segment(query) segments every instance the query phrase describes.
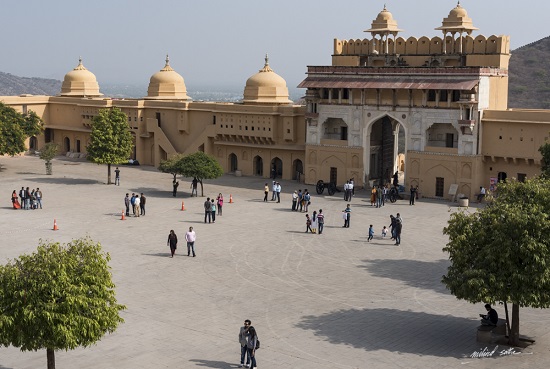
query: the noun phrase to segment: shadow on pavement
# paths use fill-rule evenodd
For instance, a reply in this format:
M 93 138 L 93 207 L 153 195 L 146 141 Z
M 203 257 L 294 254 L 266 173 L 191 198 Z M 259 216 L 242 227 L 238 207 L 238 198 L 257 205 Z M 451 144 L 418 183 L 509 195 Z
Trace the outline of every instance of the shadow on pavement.
M 35 182 L 44 183 L 55 184 L 78 185 L 101 184 L 103 184 L 103 182 L 95 180 L 89 179 L 62 178 L 48 177 L 43 178 L 30 178 L 26 180 Z
M 192 359 L 188 361 L 195 363 L 194 364 L 197 366 L 201 367 L 225 369 L 226 368 L 236 368 L 239 366 L 238 365 L 225 362 L 221 361 L 201 360 L 199 359 Z
M 445 294 L 449 294 L 444 285 L 440 282 L 442 277 L 447 271 L 447 269 L 450 264 L 448 260 L 443 259 L 432 262 L 413 260 L 400 259 L 396 260 L 388 259 L 376 259 L 374 260 L 364 260 L 365 265 L 358 266 L 366 270 L 375 277 L 387 278 L 401 281 L 410 286 L 418 288 L 428 289 Z
M 314 331 L 315 336 L 323 338 L 333 344 L 343 344 L 371 351 L 380 350 L 443 357 L 453 357 L 460 358 L 471 354 L 478 346 L 475 340 L 476 327 L 478 322 L 465 318 L 430 314 L 422 312 L 416 312 L 382 308 L 383 309 L 342 310 L 318 316 L 305 316 L 296 326 L 301 329 Z

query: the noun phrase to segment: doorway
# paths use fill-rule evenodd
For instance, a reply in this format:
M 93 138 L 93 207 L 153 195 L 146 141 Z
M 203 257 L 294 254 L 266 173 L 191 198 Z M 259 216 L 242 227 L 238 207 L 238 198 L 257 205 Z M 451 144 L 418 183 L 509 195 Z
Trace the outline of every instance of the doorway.
M 238 170 L 238 161 L 237 156 L 233 153 L 232 152 L 229 156 L 229 172 L 233 173 L 234 172 Z
M 259 156 L 255 156 L 253 162 L 253 171 L 254 175 L 263 177 L 263 159 Z

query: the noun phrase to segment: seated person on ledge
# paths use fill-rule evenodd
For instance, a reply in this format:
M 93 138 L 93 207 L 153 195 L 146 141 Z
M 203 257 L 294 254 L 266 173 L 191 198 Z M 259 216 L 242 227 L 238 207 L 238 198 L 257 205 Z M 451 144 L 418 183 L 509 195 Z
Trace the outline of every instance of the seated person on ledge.
M 484 325 L 492 326 L 496 326 L 498 322 L 498 313 L 493 308 L 492 309 L 490 304 L 486 304 L 485 307 L 487 311 L 487 315 L 480 314 L 481 320 L 481 324 Z

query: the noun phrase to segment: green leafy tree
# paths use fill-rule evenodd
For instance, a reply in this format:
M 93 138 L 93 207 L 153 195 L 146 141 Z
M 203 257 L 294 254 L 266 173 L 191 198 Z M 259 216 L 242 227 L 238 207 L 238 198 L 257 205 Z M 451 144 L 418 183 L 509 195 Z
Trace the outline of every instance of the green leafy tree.
M 40 241 L 37 251 L 29 255 L 23 255 L 0 268 L 0 344 L 6 346 L 12 345 L 24 351 L 34 351 L 46 349 L 48 369 L 55 369 L 55 351 L 74 349 L 80 346 L 87 347 L 97 342 L 107 333 L 111 333 L 124 321 L 118 313 L 126 307 L 117 303 L 109 266 L 110 256 L 102 251 L 101 246 L 87 237 L 71 241 L 65 245 Z
M 540 152 L 542 156 L 541 171 L 541 175 L 546 178 L 550 178 L 550 143 L 546 142 L 546 143 L 542 145 L 539 149 L 539 153 Z
M 40 159 L 45 160 L 46 171 L 47 175 L 51 175 L 52 173 L 52 165 L 51 161 L 58 153 L 59 147 L 56 143 L 50 142 L 45 145 L 40 151 L 39 155 Z
M 159 169 L 163 172 L 173 174 L 175 182 L 177 174 L 187 177 L 192 177 L 197 179 L 201 186 L 201 196 L 204 196 L 203 187 L 203 179 L 214 179 L 223 175 L 223 170 L 217 160 L 201 151 L 199 151 L 192 154 L 185 156 L 181 154 L 177 155 L 160 163 Z
M 519 307 L 549 308 L 550 301 L 550 182 L 542 178 L 535 178 L 522 183 L 514 180 L 499 184 L 498 195 L 490 205 L 474 213 L 459 212 L 452 214 L 444 233 L 449 236 L 449 242 L 443 250 L 448 253 L 451 264 L 442 281 L 455 297 L 474 303 L 483 302 L 493 303 L 499 301 L 512 303 L 511 328 L 508 320 L 509 344 L 518 346 L 519 342 Z
M 43 121 L 32 111 L 25 115 L 18 112 L 10 106 L 7 106 L 0 102 L 0 155 L 6 155 L 14 156 L 27 150 L 25 142 L 29 137 L 37 136 L 43 131 Z
M 165 173 L 169 173 L 173 175 L 173 180 L 175 183 L 177 175 L 183 175 L 183 169 L 181 165 L 181 159 L 185 156 L 182 154 L 177 154 L 172 156 L 166 160 L 162 160 L 158 168 L 161 172 Z
M 87 147 L 87 159 L 98 164 L 107 164 L 108 174 L 108 179 L 107 183 L 111 185 L 111 164 L 121 164 L 127 162 L 132 152 L 133 146 L 133 141 L 126 115 L 118 108 L 115 107 L 110 109 L 104 109 L 100 110 L 98 115 L 93 118 L 92 123 L 92 130 L 90 139 L 90 143 Z

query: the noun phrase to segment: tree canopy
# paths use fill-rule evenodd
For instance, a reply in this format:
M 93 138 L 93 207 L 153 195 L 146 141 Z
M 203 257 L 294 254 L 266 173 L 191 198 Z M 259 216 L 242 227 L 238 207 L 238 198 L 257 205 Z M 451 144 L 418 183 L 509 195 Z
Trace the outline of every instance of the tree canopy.
M 126 114 L 122 112 L 119 108 L 114 107 L 100 110 L 98 115 L 93 118 L 92 123 L 92 130 L 90 139 L 90 143 L 87 147 L 87 159 L 98 164 L 108 164 L 108 184 L 111 184 L 111 164 L 121 164 L 127 162 L 132 152 L 133 146 L 133 140 Z
M 42 131 L 43 127 L 43 123 L 39 116 L 31 110 L 28 114 L 23 114 L 18 112 L 10 106 L 7 106 L 0 102 L 0 155 L 6 155 L 14 156 L 27 150 L 24 142 L 30 137 L 39 135 Z
M 550 178 L 550 143 L 546 142 L 546 143 L 542 145 L 539 149 L 539 153 L 540 152 L 542 156 L 541 169 L 541 175 L 546 178 Z
M 472 303 L 501 301 L 512 303 L 512 324 L 509 344 L 517 345 L 519 341 L 519 307 L 549 308 L 550 301 L 550 181 L 540 178 L 534 178 L 523 183 L 513 180 L 498 185 L 498 194 L 488 206 L 474 213 L 459 212 L 452 214 L 444 233 L 449 236 L 449 241 L 443 251 L 448 252 L 451 265 L 442 281 L 454 296 Z
M 161 162 L 159 169 L 160 171 L 173 174 L 175 180 L 177 174 L 184 176 L 196 178 L 201 185 L 201 196 L 204 196 L 203 187 L 203 179 L 214 179 L 223 175 L 223 170 L 220 165 L 214 157 L 208 155 L 201 151 L 185 156 L 181 154 L 173 156 L 167 160 Z
M 110 256 L 102 251 L 101 245 L 88 238 L 81 238 L 65 244 L 40 242 L 37 251 L 29 255 L 24 255 L 0 267 L 0 344 L 6 346 L 12 345 L 26 351 L 47 350 L 48 369 L 55 369 L 54 351 L 74 349 L 80 346 L 87 347 L 100 340 L 103 335 L 113 332 L 123 320 L 118 313 L 126 307 L 117 303 L 109 265 Z

